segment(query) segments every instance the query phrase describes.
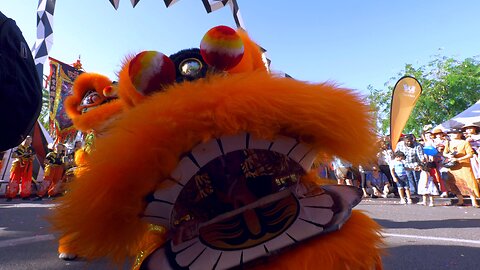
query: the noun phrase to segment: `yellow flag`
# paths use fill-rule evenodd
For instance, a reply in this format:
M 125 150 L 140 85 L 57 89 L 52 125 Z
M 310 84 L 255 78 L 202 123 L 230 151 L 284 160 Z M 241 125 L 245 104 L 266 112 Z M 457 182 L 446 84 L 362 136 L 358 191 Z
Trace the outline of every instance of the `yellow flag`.
M 398 80 L 393 90 L 392 94 L 390 116 L 390 138 L 391 142 L 392 150 L 395 150 L 398 141 L 400 137 L 404 127 L 422 91 L 422 88 L 418 81 L 414 78 L 409 76 L 404 76 Z

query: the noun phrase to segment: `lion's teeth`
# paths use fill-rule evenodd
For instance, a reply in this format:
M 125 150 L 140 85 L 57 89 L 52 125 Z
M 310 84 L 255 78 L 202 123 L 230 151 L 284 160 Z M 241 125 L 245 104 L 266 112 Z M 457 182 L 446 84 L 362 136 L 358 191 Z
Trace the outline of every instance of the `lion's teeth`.
M 220 258 L 220 259 L 217 265 L 216 269 L 229 269 L 233 267 L 237 266 L 242 254 L 242 250 L 238 250 L 234 251 L 224 252 Z
M 312 150 L 313 151 L 308 152 L 306 155 L 299 163 L 305 170 L 305 171 L 309 171 L 311 168 L 315 159 L 317 156 L 317 152 Z
M 205 249 L 194 262 L 190 265 L 188 269 L 193 270 L 215 269 L 215 266 L 216 263 L 218 259 L 222 254 L 222 252 L 208 247 L 205 247 Z
M 251 136 L 249 142 L 249 149 L 261 149 L 268 150 L 272 143 L 271 141 L 258 138 Z
M 305 144 L 300 143 L 300 144 L 295 145 L 295 146 L 290 152 L 288 155 L 291 159 L 300 164 L 306 171 L 310 170 L 311 164 L 312 166 L 313 160 L 310 161 L 310 156 L 308 156 L 309 152 L 315 153 L 316 155 L 316 152 L 311 151 L 311 147 Z M 309 164 L 309 162 L 312 162 L 312 163 Z
M 250 135 L 244 132 L 236 135 L 224 136 L 223 136 L 219 139 L 223 147 L 223 151 L 225 155 L 226 154 L 240 149 L 248 149 L 247 144 L 249 136 Z
M 183 188 L 183 186 L 176 182 L 169 179 L 166 179 L 162 184 L 166 188 L 161 188 L 157 190 L 154 194 L 154 198 L 158 200 L 162 200 L 167 202 L 174 203 L 177 197 L 177 196 Z
M 172 241 L 170 244 L 171 250 L 176 253 L 181 252 L 179 251 L 184 250 L 195 244 L 199 241 L 197 238 L 195 238 L 183 242 L 177 243 L 179 244 L 174 245 Z
M 285 234 L 282 234 L 277 237 L 265 243 L 265 245 L 269 251 L 279 250 L 282 248 L 293 244 L 294 242 L 292 239 Z
M 172 212 L 173 206 L 173 204 L 165 203 L 167 202 L 157 201 L 153 201 L 148 204 L 145 210 L 143 215 L 143 219 L 150 223 L 157 224 L 168 227 L 170 226 L 170 217 L 167 215 Z
M 202 167 L 215 158 L 222 155 L 221 149 L 219 143 L 216 139 L 213 139 L 209 141 L 201 144 L 192 149 L 191 153 L 197 162 L 200 167 Z
M 243 255 L 242 260 L 245 262 L 247 262 L 259 257 L 266 255 L 266 253 L 265 249 L 263 245 L 260 245 L 246 249 L 243 250 Z
M 199 168 L 187 155 L 186 157 L 182 158 L 177 166 L 174 170 L 171 175 L 172 178 L 176 180 L 183 185 L 184 185 L 190 180 L 193 175 L 198 172 Z
M 184 251 L 183 251 L 176 255 L 175 259 L 181 267 L 188 267 L 196 258 L 202 251 L 202 250 L 206 248 L 201 242 L 196 242 L 196 243 Z
M 296 242 L 303 240 L 312 236 L 318 234 L 323 231 L 323 227 L 317 226 L 307 221 L 301 220 L 303 219 L 298 219 L 297 221 L 292 224 L 290 228 L 286 231 L 288 236 L 292 237 Z
M 270 148 L 271 151 L 273 151 L 286 155 L 288 155 L 293 148 L 298 144 L 297 140 L 290 137 L 280 136 L 274 140 L 272 145 Z

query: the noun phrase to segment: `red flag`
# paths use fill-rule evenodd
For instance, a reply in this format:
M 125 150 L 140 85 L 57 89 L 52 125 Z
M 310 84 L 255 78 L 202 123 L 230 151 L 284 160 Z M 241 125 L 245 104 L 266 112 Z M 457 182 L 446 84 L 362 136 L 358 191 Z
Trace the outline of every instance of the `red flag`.
M 393 90 L 392 94 L 390 116 L 390 137 L 392 149 L 394 150 L 407 121 L 422 91 L 422 88 L 418 81 L 414 78 L 409 76 L 404 76 L 398 80 Z
M 48 151 L 48 140 L 45 136 L 45 135 L 42 131 L 40 125 L 41 124 L 37 121 L 35 124 L 33 129 L 31 133 L 32 139 L 32 146 L 34 149 L 36 153 L 36 155 L 39 161 L 42 166 L 44 164 L 44 160 Z

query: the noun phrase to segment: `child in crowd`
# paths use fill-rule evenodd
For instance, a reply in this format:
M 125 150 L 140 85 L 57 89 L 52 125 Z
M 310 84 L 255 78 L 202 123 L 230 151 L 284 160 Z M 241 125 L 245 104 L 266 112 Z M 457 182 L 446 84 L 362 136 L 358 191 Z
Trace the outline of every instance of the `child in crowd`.
M 433 156 L 433 161 L 436 166 L 436 170 L 439 174 L 439 177 L 432 179 L 437 182 L 437 185 L 441 193 L 440 197 L 444 198 L 448 197 L 448 189 L 446 183 L 448 179 L 448 169 L 444 167 L 443 166 L 443 165 L 445 158 L 443 155 L 443 150 L 444 152 L 445 146 L 442 144 L 437 144 L 436 148 L 438 152 L 437 154 Z
M 433 196 L 438 196 L 439 192 L 433 180 L 433 176 L 430 173 L 431 168 L 435 168 L 435 163 L 431 162 L 426 163 L 423 167 L 422 165 L 422 170 L 420 176 L 420 178 L 418 184 L 418 194 L 423 196 L 423 200 L 417 204 L 424 205 L 426 205 L 427 201 L 427 198 L 429 198 L 429 206 L 432 207 L 434 206 L 434 201 Z
M 394 154 L 394 159 L 391 164 L 391 173 L 395 183 L 397 184 L 399 196 L 400 196 L 400 204 L 412 204 L 411 194 L 410 192 L 405 165 L 404 163 L 405 155 L 402 151 L 396 151 Z M 405 202 L 405 195 L 407 200 Z

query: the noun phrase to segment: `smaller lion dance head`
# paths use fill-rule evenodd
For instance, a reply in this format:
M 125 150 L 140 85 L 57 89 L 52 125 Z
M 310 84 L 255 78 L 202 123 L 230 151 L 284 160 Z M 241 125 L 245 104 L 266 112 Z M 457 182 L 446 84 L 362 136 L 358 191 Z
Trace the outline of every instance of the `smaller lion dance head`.
M 242 29 L 237 31 L 225 26 L 219 26 L 208 31 L 198 48 L 183 50 L 169 56 L 156 51 L 145 51 L 127 58 L 119 74 L 117 89 L 122 108 L 110 122 L 104 136 L 99 137 L 85 170 L 69 187 L 70 191 L 62 199 L 52 218 L 54 227 L 64 235 L 70 235 L 72 245 L 76 246 L 80 255 L 90 260 L 106 256 L 118 262 L 137 256 L 133 269 L 221 269 L 244 268 L 273 269 L 313 269 L 320 265 L 325 269 L 381 269 L 381 241 L 378 225 L 365 215 L 352 209 L 361 200 L 361 192 L 355 187 L 331 185 L 328 179 L 320 179 L 312 166 L 315 160 L 328 160 L 335 155 L 360 165 L 373 157 L 375 141 L 369 107 L 357 93 L 328 83 L 316 84 L 296 80 L 269 73 L 262 59 L 261 51 Z M 102 111 L 109 103 L 102 105 L 109 98 L 101 91 L 112 84 L 107 80 L 86 79 L 88 86 L 82 86 L 83 77 L 79 77 L 74 86 L 92 90 L 75 93 L 70 102 L 75 110 L 70 114 L 76 125 L 83 126 L 90 113 L 100 126 L 104 125 Z
M 72 120 L 75 127 L 84 132 L 88 132 L 93 131 L 99 133 L 104 131 L 110 119 L 119 114 L 123 107 L 118 97 L 116 86 L 109 78 L 100 74 L 92 73 L 83 73 L 75 80 L 73 88 L 72 95 L 65 100 L 65 106 L 67 114 Z

